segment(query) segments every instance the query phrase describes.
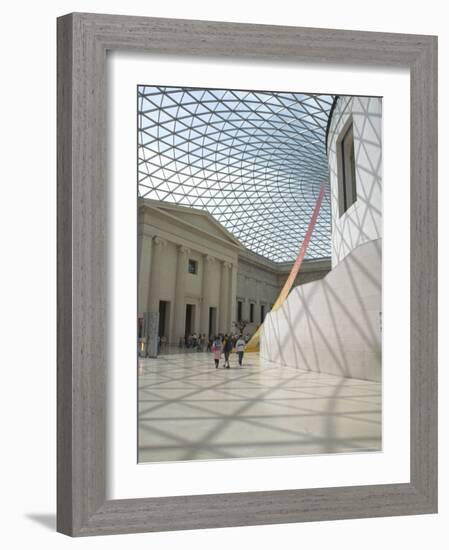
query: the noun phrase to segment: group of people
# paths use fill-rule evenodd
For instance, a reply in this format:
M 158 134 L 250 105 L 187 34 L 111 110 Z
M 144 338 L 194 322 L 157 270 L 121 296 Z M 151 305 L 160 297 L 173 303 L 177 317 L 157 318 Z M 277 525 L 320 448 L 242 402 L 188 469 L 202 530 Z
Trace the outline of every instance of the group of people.
M 214 356 L 215 365 L 218 369 L 222 354 L 224 357 L 224 368 L 230 368 L 229 357 L 233 350 L 237 352 L 239 366 L 242 366 L 245 348 L 248 338 L 242 335 L 226 334 L 220 334 L 216 336 L 211 335 L 207 338 L 205 334 L 199 334 L 193 333 L 179 339 L 179 348 L 195 352 L 212 352 Z M 163 352 L 167 346 L 167 338 L 158 336 L 157 339 L 157 354 Z
M 224 368 L 230 368 L 230 364 L 229 360 L 231 352 L 235 349 L 237 353 L 239 366 L 242 366 L 246 342 L 242 335 L 236 337 L 236 335 L 219 335 L 214 337 L 211 347 L 211 350 L 214 356 L 215 368 L 219 368 L 219 363 L 222 355 L 224 355 Z

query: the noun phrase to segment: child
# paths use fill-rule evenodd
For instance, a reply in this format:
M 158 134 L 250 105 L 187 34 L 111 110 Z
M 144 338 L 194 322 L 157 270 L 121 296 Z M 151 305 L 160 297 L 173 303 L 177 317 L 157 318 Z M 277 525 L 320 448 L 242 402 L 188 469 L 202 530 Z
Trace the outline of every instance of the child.
M 227 335 L 226 334 L 225 339 L 223 345 L 223 350 L 225 358 L 224 368 L 230 368 L 229 358 L 232 351 L 233 347 L 232 337 Z
M 238 361 L 240 366 L 242 366 L 242 362 L 245 348 L 245 341 L 242 336 L 240 334 L 239 338 L 236 343 L 236 349 L 238 356 Z
M 222 351 L 222 343 L 220 339 L 221 338 L 215 337 L 212 346 L 211 350 L 214 356 L 215 368 L 218 368 L 221 355 Z

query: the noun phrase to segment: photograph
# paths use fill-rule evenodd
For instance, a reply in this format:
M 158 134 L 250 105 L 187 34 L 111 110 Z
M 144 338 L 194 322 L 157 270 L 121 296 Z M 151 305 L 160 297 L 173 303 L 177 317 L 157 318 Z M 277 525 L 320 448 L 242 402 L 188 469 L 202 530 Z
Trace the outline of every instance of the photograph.
M 449 328 L 448 253 L 449 216 L 443 210 L 449 200 L 448 165 L 443 158 L 448 147 L 449 27 L 444 2 L 402 4 L 384 0 L 367 5 L 354 0 L 311 2 L 211 2 L 206 0 L 154 2 L 89 0 L 37 2 L 25 1 L 4 3 L 2 34 L 2 216 L 2 384 L 2 537 L 4 549 L 85 550 L 172 550 L 275 550 L 292 545 L 319 550 L 387 550 L 398 540 L 405 550 L 444 550 L 448 545 L 449 483 L 443 467 L 449 458 L 449 434 L 443 419 L 449 417 L 449 349 L 438 336 Z
M 302 92 L 205 88 L 141 84 L 136 91 L 138 293 L 137 320 L 138 463 L 293 456 L 382 451 L 382 97 Z

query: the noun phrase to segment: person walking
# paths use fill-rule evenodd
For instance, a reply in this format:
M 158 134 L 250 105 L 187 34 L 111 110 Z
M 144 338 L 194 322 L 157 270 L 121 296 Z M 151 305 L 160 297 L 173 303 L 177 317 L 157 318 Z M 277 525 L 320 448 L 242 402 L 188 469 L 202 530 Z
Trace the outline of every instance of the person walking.
M 222 351 L 222 343 L 220 338 L 216 336 L 212 344 L 211 350 L 214 356 L 215 368 L 218 368 L 221 355 Z
M 225 337 L 223 345 L 223 350 L 225 358 L 224 367 L 225 368 L 230 368 L 229 358 L 233 348 L 232 336 L 225 335 Z
M 235 345 L 238 356 L 238 358 L 239 366 L 242 366 L 243 357 L 246 343 L 244 338 L 240 335 Z

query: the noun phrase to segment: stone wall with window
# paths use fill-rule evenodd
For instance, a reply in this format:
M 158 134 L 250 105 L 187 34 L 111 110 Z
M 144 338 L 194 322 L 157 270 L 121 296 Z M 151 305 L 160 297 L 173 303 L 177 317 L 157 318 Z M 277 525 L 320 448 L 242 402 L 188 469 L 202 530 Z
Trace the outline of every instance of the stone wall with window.
M 330 123 L 327 143 L 330 175 L 332 218 L 332 267 L 336 266 L 347 254 L 362 244 L 382 237 L 382 98 L 338 96 Z
M 145 319 L 150 315 L 158 317 L 158 333 L 168 344 L 177 345 L 188 333 L 205 334 L 231 331 L 235 317 L 236 276 L 240 243 L 230 235 L 206 212 L 145 199 L 139 201 L 138 253 L 138 311 L 140 332 L 145 334 Z

